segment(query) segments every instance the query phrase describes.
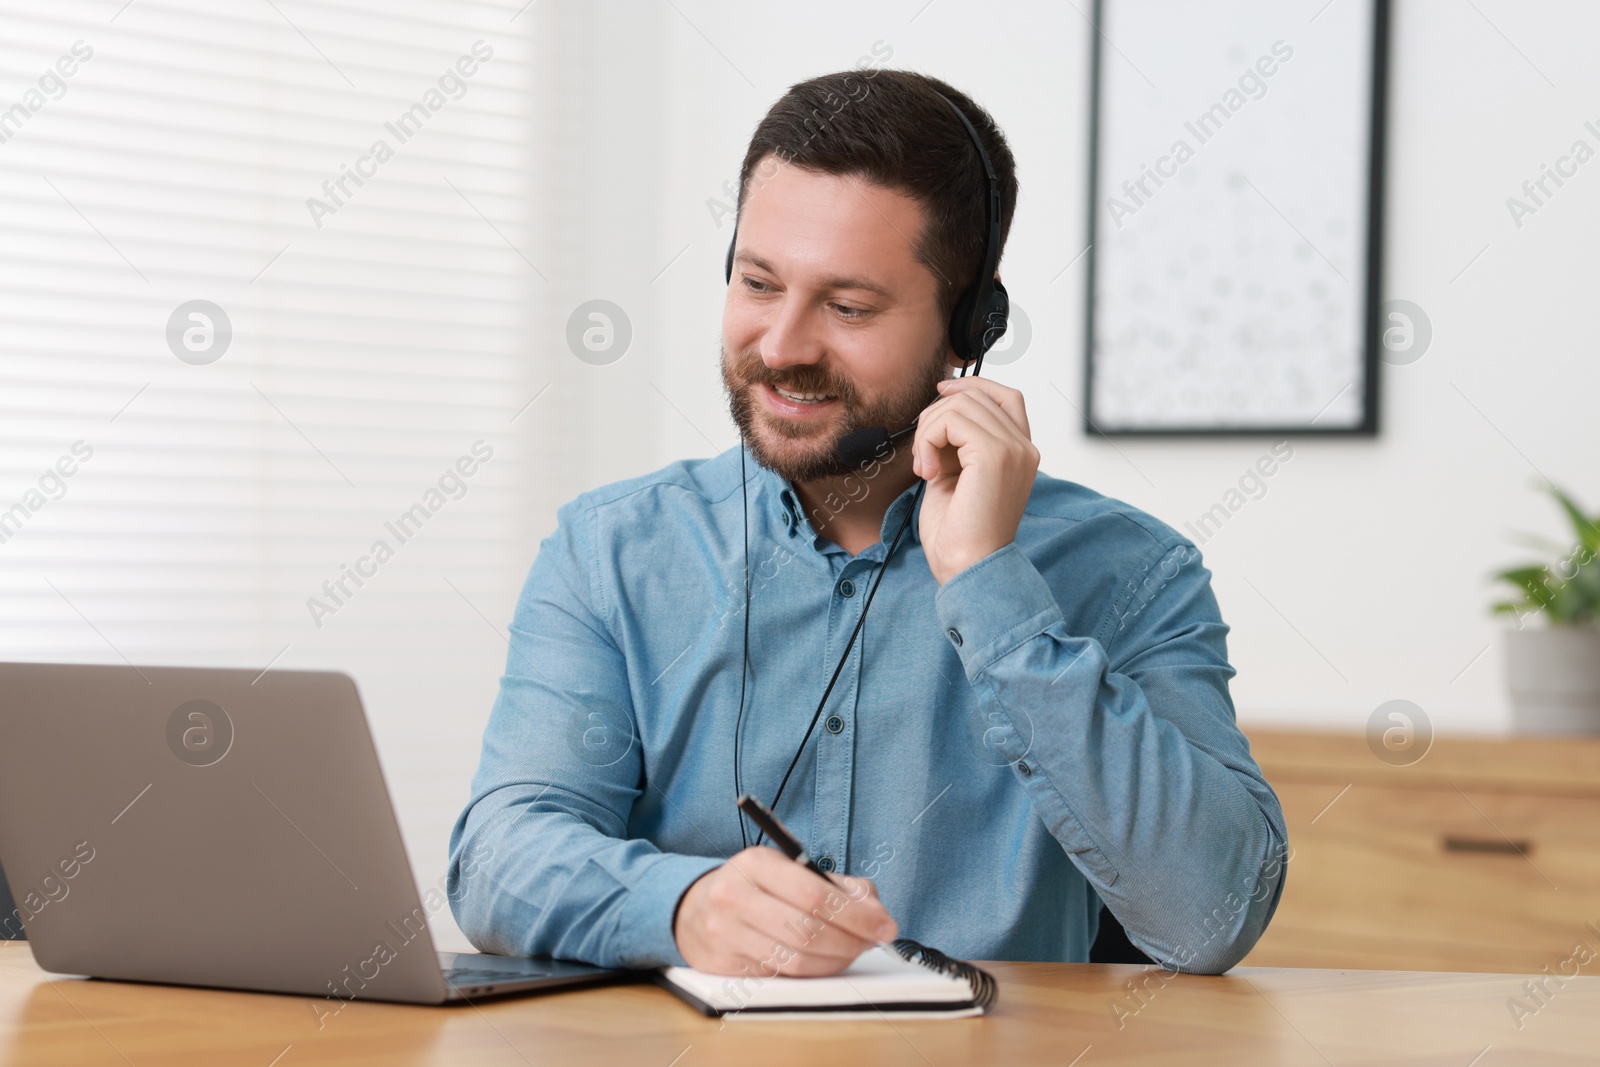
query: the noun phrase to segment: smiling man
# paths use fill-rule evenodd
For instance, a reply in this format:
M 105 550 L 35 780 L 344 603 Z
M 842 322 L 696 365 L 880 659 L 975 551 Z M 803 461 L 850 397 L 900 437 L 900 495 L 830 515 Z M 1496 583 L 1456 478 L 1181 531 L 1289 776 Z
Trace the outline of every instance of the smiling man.
M 511 624 L 512 644 L 469 803 L 451 834 L 451 898 L 460 926 L 480 949 L 638 967 L 683 963 L 730 975 L 834 974 L 875 941 L 903 935 L 964 958 L 1085 961 L 1104 902 L 1140 949 L 1168 969 L 1220 973 L 1241 959 L 1263 931 L 1281 893 L 1286 845 L 1282 813 L 1234 722 L 1223 625 L 1196 547 L 1158 520 L 1081 486 L 1042 475 L 1022 394 L 984 378 L 952 377 L 951 312 L 985 260 L 989 183 L 965 115 L 996 169 L 1004 240 L 1018 191 L 1012 154 L 991 117 L 946 83 L 910 72 L 832 74 L 793 86 L 759 124 L 741 167 L 739 216 L 723 319 L 722 376 L 743 447 L 587 493 L 567 505 L 533 565 Z M 734 806 L 743 791 L 769 802 L 832 882 L 761 843 Z M 912 425 L 915 435 L 852 468 L 840 458 L 840 438 L 862 428 Z

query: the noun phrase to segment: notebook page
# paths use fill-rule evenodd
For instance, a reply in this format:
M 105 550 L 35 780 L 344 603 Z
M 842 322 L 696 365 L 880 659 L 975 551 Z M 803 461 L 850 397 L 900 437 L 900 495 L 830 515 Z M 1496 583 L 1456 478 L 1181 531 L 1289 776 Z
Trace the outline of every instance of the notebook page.
M 867 1003 L 960 1003 L 972 999 L 972 991 L 967 981 L 942 974 L 902 958 L 891 949 L 875 947 L 864 952 L 845 971 L 833 976 L 816 978 L 756 977 L 747 978 L 708 973 L 685 967 L 668 967 L 663 973 L 667 979 L 720 1011 L 738 1011 L 745 1008 L 801 1007 L 832 1005 L 846 1006 Z

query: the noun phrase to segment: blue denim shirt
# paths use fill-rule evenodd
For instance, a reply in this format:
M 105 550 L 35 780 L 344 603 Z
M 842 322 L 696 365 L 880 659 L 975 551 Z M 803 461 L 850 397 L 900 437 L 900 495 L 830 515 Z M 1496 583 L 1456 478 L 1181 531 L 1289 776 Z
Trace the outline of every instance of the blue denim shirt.
M 1261 934 L 1281 895 L 1287 845 L 1282 811 L 1234 722 L 1223 624 L 1196 547 L 1165 525 L 1128 505 L 1040 473 L 1014 542 L 938 586 L 919 544 L 915 518 L 886 572 L 866 624 L 776 811 L 825 868 L 872 878 L 903 935 L 966 959 L 1086 961 L 1103 900 L 1139 948 L 1171 970 L 1218 973 L 1240 961 Z M 671 929 L 677 902 L 690 883 L 740 849 L 738 789 L 770 802 L 861 610 L 899 521 L 918 498 L 908 489 L 887 509 L 881 541 L 855 557 L 818 535 L 785 480 L 749 462 L 750 659 L 737 788 L 733 752 L 744 634 L 744 540 L 738 449 L 583 494 L 560 510 L 558 529 L 543 543 L 514 612 L 507 663 L 467 805 L 451 833 L 450 897 L 459 926 L 481 950 L 641 967 L 683 963 Z

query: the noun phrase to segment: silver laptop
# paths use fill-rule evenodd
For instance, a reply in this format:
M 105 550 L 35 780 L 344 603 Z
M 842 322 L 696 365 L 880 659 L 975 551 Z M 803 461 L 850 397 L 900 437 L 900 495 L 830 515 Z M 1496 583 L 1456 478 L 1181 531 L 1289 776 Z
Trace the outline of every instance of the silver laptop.
M 426 1004 L 597 982 L 626 973 L 572 962 L 435 951 L 426 919 L 449 905 L 442 885 L 419 897 L 355 684 L 341 673 L 0 663 L 0 860 L 16 900 L 0 925 L 24 928 L 39 966 L 54 973 L 328 997 L 331 1011 L 352 998 Z

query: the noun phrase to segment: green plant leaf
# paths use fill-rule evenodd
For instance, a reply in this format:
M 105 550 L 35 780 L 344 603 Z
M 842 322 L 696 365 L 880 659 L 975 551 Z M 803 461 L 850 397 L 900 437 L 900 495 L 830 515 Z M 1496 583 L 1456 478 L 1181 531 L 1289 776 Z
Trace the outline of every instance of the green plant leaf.
M 1548 490 L 1560 504 L 1571 522 L 1579 544 L 1588 549 L 1590 553 L 1600 552 L 1600 526 L 1596 526 L 1596 521 L 1585 517 L 1570 496 L 1558 487 L 1551 485 Z
M 1550 573 L 1548 566 L 1535 564 L 1522 566 L 1497 573 L 1495 577 L 1501 580 L 1509 581 L 1519 585 L 1525 586 L 1530 582 L 1543 582 Z
M 1504 600 L 1491 605 L 1491 612 L 1497 614 L 1543 612 L 1554 625 L 1600 625 L 1600 515 L 1593 519 L 1586 517 L 1571 496 L 1554 484 L 1546 483 L 1542 486 L 1559 504 L 1571 523 L 1577 539 L 1576 545 L 1561 545 L 1525 534 L 1523 539 L 1545 544 L 1557 560 L 1549 565 L 1531 564 L 1514 567 L 1495 573 L 1494 579 L 1511 585 L 1524 595 L 1521 600 Z

